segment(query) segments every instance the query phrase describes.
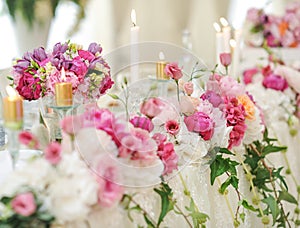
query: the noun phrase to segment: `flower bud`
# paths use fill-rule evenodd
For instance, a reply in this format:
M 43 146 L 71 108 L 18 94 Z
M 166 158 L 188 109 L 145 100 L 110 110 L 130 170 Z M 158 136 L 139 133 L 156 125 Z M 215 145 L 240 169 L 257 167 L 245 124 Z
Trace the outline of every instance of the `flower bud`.
M 291 174 L 291 170 L 289 169 L 290 168 L 286 169 L 286 174 L 289 175 Z
M 234 227 L 239 227 L 240 223 L 236 218 L 234 221 Z
M 255 205 L 258 205 L 260 202 L 260 198 L 258 196 L 254 196 L 252 199 L 252 203 Z
M 268 225 L 270 221 L 269 217 L 265 215 L 265 216 L 262 217 L 262 220 L 261 220 L 264 225 Z

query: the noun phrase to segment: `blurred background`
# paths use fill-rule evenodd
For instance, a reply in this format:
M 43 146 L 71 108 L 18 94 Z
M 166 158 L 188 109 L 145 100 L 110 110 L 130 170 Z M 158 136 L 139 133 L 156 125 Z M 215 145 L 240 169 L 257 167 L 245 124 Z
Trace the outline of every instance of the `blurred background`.
M 158 41 L 165 42 L 188 48 L 197 56 L 202 59 L 209 66 L 215 65 L 215 31 L 213 25 L 214 22 L 219 22 L 219 17 L 225 17 L 235 29 L 241 28 L 247 9 L 251 7 L 266 7 L 268 11 L 280 14 L 283 9 L 283 4 L 288 0 L 276 0 L 272 1 L 260 0 L 150 0 L 81 0 L 85 8 L 86 15 L 80 22 L 80 27 L 73 35 L 68 34 L 75 22 L 79 8 L 73 1 L 59 1 L 55 17 L 51 19 L 46 49 L 51 49 L 54 44 L 58 42 L 63 42 L 69 39 L 73 42 L 81 44 L 85 47 L 92 42 L 97 42 L 102 45 L 104 54 L 108 53 L 121 46 L 130 44 L 130 29 L 132 25 L 130 16 L 132 8 L 136 10 L 137 25 L 140 27 L 139 41 Z M 28 30 L 22 25 L 17 26 L 8 13 L 7 5 L 5 0 L 0 0 L 0 24 L 1 30 L 0 35 L 0 70 L 11 66 L 13 58 L 21 57 L 23 52 L 18 49 L 17 43 L 20 39 L 26 42 L 25 34 Z M 38 13 L 42 16 L 52 14 L 43 9 L 38 9 Z M 51 0 L 38 0 L 41 2 L 48 2 Z M 39 40 L 35 46 L 36 47 L 40 46 Z M 34 42 L 34 37 L 29 40 Z

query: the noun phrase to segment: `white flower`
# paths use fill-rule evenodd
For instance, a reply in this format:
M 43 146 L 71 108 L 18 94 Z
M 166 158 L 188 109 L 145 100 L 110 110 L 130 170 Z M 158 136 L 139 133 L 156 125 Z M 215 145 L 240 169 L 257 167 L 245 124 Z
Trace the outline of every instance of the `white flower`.
M 262 124 L 260 116 L 260 112 L 256 106 L 255 108 L 255 116 L 254 120 L 248 120 L 247 118 L 245 124 L 246 122 L 247 128 L 244 137 L 243 143 L 245 144 L 249 144 L 255 141 L 260 140 L 258 141 L 262 140 L 263 136 L 264 125 Z

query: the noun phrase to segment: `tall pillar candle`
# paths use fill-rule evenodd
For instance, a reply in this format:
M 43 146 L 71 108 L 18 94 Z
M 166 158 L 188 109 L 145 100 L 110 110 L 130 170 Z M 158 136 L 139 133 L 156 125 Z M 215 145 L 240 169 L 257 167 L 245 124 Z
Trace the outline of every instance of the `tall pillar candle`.
M 216 31 L 215 41 L 216 43 L 215 48 L 216 46 L 216 62 L 218 65 L 219 66 L 221 65 L 220 58 L 219 59 L 220 54 L 224 52 L 224 37 L 222 31 L 221 33 L 221 29 L 218 23 L 215 22 L 213 25 Z
M 220 20 L 220 22 L 222 26 L 223 37 L 224 47 L 224 52 L 229 53 L 230 53 L 231 49 L 230 48 L 231 30 L 230 26 L 229 25 L 227 20 L 223 17 L 221 17 Z

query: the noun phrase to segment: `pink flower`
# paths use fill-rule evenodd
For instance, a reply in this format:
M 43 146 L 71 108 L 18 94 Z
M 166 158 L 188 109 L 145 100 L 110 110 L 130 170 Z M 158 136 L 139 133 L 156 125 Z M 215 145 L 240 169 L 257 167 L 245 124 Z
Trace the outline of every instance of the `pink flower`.
M 183 86 L 184 91 L 189 97 L 193 92 L 193 83 L 191 82 L 185 82 Z
M 164 143 L 165 143 L 167 139 L 166 135 L 164 135 L 160 133 L 155 133 L 152 137 L 152 139 L 154 139 L 158 147 L 158 151 L 161 150 L 163 150 Z
M 245 90 L 244 86 L 236 81 L 235 79 L 229 76 L 225 76 L 221 78 L 220 83 L 220 91 L 222 96 L 226 96 L 233 97 L 244 94 Z
M 228 67 L 231 63 L 231 54 L 229 53 L 221 53 L 220 56 L 220 61 L 223 66 Z
M 203 100 L 208 100 L 213 106 L 214 107 L 219 107 L 223 102 L 223 100 L 220 95 L 214 92 L 215 91 L 208 90 L 203 94 L 202 94 L 200 98 Z
M 183 74 L 181 68 L 179 68 L 178 64 L 174 62 L 172 63 L 167 64 L 164 70 L 165 74 L 169 76 L 170 77 L 175 80 L 180 80 L 178 79 L 182 78 Z
M 19 141 L 23 144 L 30 148 L 35 149 L 39 149 L 39 143 L 37 138 L 30 132 L 26 131 L 22 131 L 19 135 Z
M 141 113 L 145 115 L 151 119 L 161 113 L 162 110 L 165 106 L 165 104 L 161 99 L 157 98 L 151 98 L 146 101 L 143 102 L 140 109 Z
M 71 71 L 75 73 L 75 75 L 82 79 L 83 79 L 86 74 L 88 70 L 88 69 L 87 65 L 83 62 L 79 56 L 75 57 L 72 61 L 72 64 L 70 70 Z
M 197 112 L 192 115 L 184 118 L 184 122 L 190 132 L 194 132 L 199 133 L 200 136 L 205 140 L 209 140 L 212 138 L 214 131 L 214 123 L 212 119 L 206 114 L 202 112 Z
M 243 80 L 246 85 L 252 82 L 252 79 L 254 75 L 258 73 L 258 69 L 256 68 L 250 68 L 252 69 L 245 70 L 243 73 Z
M 264 78 L 263 83 L 263 85 L 265 88 L 269 88 L 280 91 L 284 91 L 287 87 L 288 89 L 288 84 L 286 80 L 282 77 L 278 75 L 272 74 Z
M 105 207 L 110 207 L 116 203 L 116 202 L 120 201 L 123 195 L 124 190 L 122 186 L 121 186 L 116 183 L 118 174 L 116 167 L 112 166 L 105 167 L 104 171 L 100 170 L 102 165 L 99 164 L 98 172 L 101 173 L 101 177 L 98 178 L 99 187 L 98 194 L 98 202 L 100 206 Z
M 57 142 L 52 142 L 45 148 L 44 153 L 45 158 L 50 164 L 55 165 L 59 163 L 61 159 L 61 145 Z
M 174 136 L 177 135 L 180 129 L 179 124 L 176 120 L 168 120 L 165 124 L 165 128 L 168 133 Z
M 95 58 L 95 57 L 90 51 L 82 50 L 78 50 L 78 55 L 82 58 L 89 61 L 90 62 L 94 60 Z
M 259 9 L 255 8 L 250 8 L 247 12 L 246 19 L 254 24 L 258 24 L 260 22 L 260 18 L 261 12 Z
M 150 119 L 146 117 L 142 117 L 136 116 L 132 118 L 131 117 L 130 121 L 134 126 L 148 131 L 149 132 L 151 132 L 153 130 L 154 126 Z
M 72 136 L 73 136 L 77 133 L 78 133 L 81 128 L 82 130 L 83 124 L 83 120 L 81 116 L 66 116 L 61 122 L 61 126 L 63 131 L 68 134 Z
M 162 150 L 158 151 L 158 155 L 164 164 L 164 170 L 163 175 L 166 175 L 171 173 L 178 168 L 178 157 L 174 149 L 174 145 L 171 143 L 165 143 Z
M 36 210 L 36 203 L 33 194 L 30 192 L 26 192 L 28 193 L 23 193 L 18 195 L 12 200 L 11 204 L 13 209 L 16 213 L 21 215 L 24 216 L 29 216 L 33 214 Z

